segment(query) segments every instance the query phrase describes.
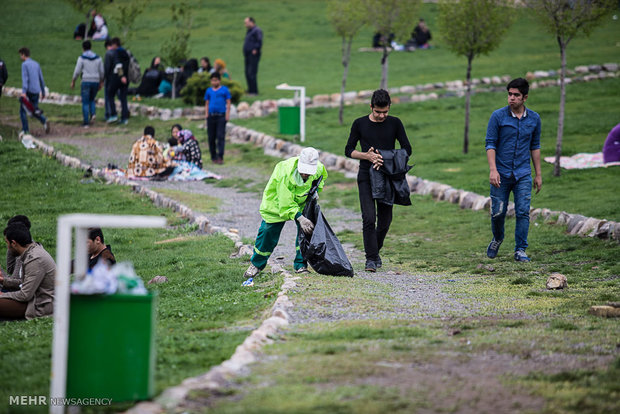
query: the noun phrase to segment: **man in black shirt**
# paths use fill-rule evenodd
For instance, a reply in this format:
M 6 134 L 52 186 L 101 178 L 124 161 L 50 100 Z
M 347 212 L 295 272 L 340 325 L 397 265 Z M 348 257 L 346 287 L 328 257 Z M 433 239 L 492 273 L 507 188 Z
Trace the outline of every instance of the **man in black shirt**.
M 407 154 L 411 156 L 411 146 L 403 125 L 399 118 L 388 116 L 391 100 L 388 92 L 382 89 L 378 89 L 373 94 L 371 100 L 371 113 L 355 120 L 352 125 L 349 138 L 345 148 L 345 155 L 350 158 L 359 159 L 360 163 L 357 179 L 363 224 L 363 237 L 366 260 L 365 270 L 373 272 L 382 265 L 379 253 L 392 221 L 392 205 L 377 202 L 373 199 L 370 178 L 370 168 L 379 169 L 383 163 L 382 155 L 376 150 L 393 150 L 397 140 L 402 149 L 406 150 Z M 359 141 L 361 151 L 355 150 Z

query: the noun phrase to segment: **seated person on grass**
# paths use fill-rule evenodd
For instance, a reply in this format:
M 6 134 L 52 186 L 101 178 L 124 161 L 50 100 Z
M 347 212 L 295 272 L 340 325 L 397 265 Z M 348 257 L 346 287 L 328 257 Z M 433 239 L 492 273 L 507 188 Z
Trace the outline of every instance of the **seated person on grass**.
M 174 168 L 164 157 L 162 148 L 159 142 L 154 139 L 155 131 L 151 125 L 144 128 L 144 135 L 133 144 L 129 160 L 127 172 L 127 176 L 131 178 L 139 178 L 159 180 L 165 180 L 172 172 Z
M 105 244 L 103 234 L 101 228 L 90 228 L 88 232 L 87 246 L 88 260 L 88 269 L 90 270 L 101 260 L 105 261 L 106 264 L 110 266 L 116 263 L 115 257 L 111 250 L 111 246 Z
M 46 250 L 39 244 L 33 242 L 28 228 L 23 223 L 14 223 L 5 228 L 4 235 L 8 250 L 21 259 L 23 277 L 21 281 L 0 272 L 0 285 L 9 292 L 0 292 L 0 319 L 32 319 L 38 317 L 47 316 L 53 313 L 54 288 L 56 269 L 55 262 Z
M 7 249 L 7 257 L 6 262 L 7 272 L 11 277 L 19 279 L 21 284 L 22 274 L 22 262 L 20 257 L 10 249 Z M 31 224 L 27 216 L 23 215 L 17 215 L 10 218 L 7 222 L 7 227 L 15 223 L 20 223 L 24 225 L 29 231 L 31 227 Z
M 188 162 L 193 164 L 202 169 L 201 151 L 198 143 L 193 134 L 190 130 L 184 129 L 178 132 L 178 140 L 181 145 L 182 143 L 183 149 L 184 159 Z

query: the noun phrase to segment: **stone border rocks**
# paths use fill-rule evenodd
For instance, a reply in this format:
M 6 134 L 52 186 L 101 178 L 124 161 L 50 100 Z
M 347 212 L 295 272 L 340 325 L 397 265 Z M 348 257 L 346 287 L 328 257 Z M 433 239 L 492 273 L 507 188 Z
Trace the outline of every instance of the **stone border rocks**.
M 153 401 L 141 402 L 127 411 L 129 413 L 147 413 L 151 414 L 166 412 L 178 406 L 191 390 L 204 389 L 214 390 L 224 388 L 236 377 L 247 373 L 247 366 L 251 363 L 256 361 L 260 350 L 264 345 L 274 343 L 272 337 L 283 327 L 288 325 L 290 318 L 287 311 L 292 305 L 287 295 L 288 291 L 297 286 L 295 282 L 300 277 L 294 277 L 279 264 L 271 264 L 271 273 L 282 273 L 284 280 L 276 300 L 270 311 L 270 317 L 264 320 L 258 328 L 253 331 L 235 351 L 231 357 L 219 365 L 211 368 L 206 374 L 186 379 L 179 385 L 167 389 Z M 175 200 L 160 194 L 123 177 L 116 176 L 101 169 L 95 169 L 76 158 L 68 156 L 39 140 L 27 134 L 41 151 L 48 156 L 53 157 L 66 166 L 91 172 L 93 176 L 103 178 L 109 183 L 124 185 L 131 185 L 134 192 L 149 197 L 155 205 L 172 209 L 199 226 L 200 230 L 209 233 L 219 232 L 233 241 L 237 250 L 236 258 L 251 253 L 252 247 L 243 244 L 239 235 L 236 231 L 222 227 L 212 226 L 206 216 L 196 213 L 190 208 Z
M 612 221 L 598 219 L 560 211 L 554 211 L 544 208 L 530 208 L 530 220 L 534 221 L 541 216 L 547 224 L 566 225 L 568 234 L 605 239 L 612 239 L 620 242 L 620 223 Z M 490 197 L 483 196 L 478 194 L 460 189 L 456 189 L 446 184 L 427 180 L 411 175 L 407 175 L 407 179 L 411 192 L 423 195 L 430 195 L 435 201 L 445 201 L 456 204 L 465 209 L 490 211 L 491 203 Z M 286 158 L 298 155 L 303 147 L 298 144 L 292 143 L 263 133 L 229 123 L 227 125 L 227 133 L 229 140 L 233 143 L 249 143 L 263 147 L 265 154 L 282 158 Z M 356 176 L 359 166 L 358 161 L 319 150 L 319 159 L 328 169 L 339 171 L 352 179 Z M 508 208 L 507 215 L 512 218 L 515 214 L 514 203 L 510 202 Z
M 388 88 L 395 102 L 421 102 L 443 98 L 464 96 L 466 88 L 466 82 L 462 80 L 431 83 Z M 204 120 L 204 108 L 200 106 L 177 108 L 161 108 L 130 102 L 128 104 L 131 115 L 139 115 L 164 121 L 185 117 L 189 119 L 198 120 Z M 236 105 L 231 105 L 230 119 L 243 119 L 266 116 L 277 111 L 279 106 L 294 106 L 299 104 L 299 100 L 283 98 L 276 100 L 255 101 L 251 104 L 244 101 Z M 607 63 L 600 65 L 596 64 L 578 66 L 567 71 L 566 83 L 588 82 L 601 79 L 620 76 L 620 65 L 616 63 Z M 510 75 L 504 75 L 471 79 L 472 93 L 492 92 L 502 90 L 511 79 Z M 559 86 L 559 70 L 537 70 L 524 75 L 531 82 L 530 89 Z M 340 103 L 340 92 L 330 94 L 319 94 L 312 97 L 306 97 L 306 107 L 337 107 Z M 53 92 L 47 93 L 43 103 L 48 103 L 77 105 L 81 103 L 81 97 L 77 95 L 68 95 Z M 372 95 L 372 90 L 344 92 L 344 100 L 346 105 L 367 103 Z M 5 86 L 4 91 L 5 95 L 18 98 L 21 94 L 21 88 Z M 100 97 L 97 101 L 97 107 L 104 107 L 104 100 Z
M 186 379 L 179 385 L 168 388 L 151 402 L 141 402 L 126 412 L 130 414 L 155 414 L 170 411 L 182 404 L 191 390 L 215 390 L 227 388 L 233 379 L 248 374 L 248 365 L 256 361 L 261 348 L 265 345 L 273 343 L 272 337 L 277 334 L 278 330 L 288 325 L 290 318 L 287 311 L 292 305 L 287 295 L 288 291 L 297 286 L 295 282 L 300 277 L 292 277 L 290 273 L 278 265 L 272 265 L 272 273 L 280 272 L 284 277 L 284 282 L 270 313 L 271 316 L 263 321 L 259 328 L 255 329 L 236 349 L 231 358 L 212 368 L 206 374 Z

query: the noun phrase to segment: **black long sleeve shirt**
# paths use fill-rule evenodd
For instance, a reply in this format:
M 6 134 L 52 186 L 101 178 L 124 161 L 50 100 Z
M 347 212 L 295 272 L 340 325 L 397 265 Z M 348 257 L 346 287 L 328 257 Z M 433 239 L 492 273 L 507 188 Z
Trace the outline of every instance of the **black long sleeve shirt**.
M 372 122 L 367 115 L 357 119 L 353 122 L 348 140 L 345 149 L 345 155 L 351 159 L 351 154 L 356 148 L 358 141 L 360 144 L 361 152 L 366 152 L 372 147 L 376 149 L 391 150 L 396 149 L 395 144 L 398 141 L 402 149 L 406 150 L 407 154 L 411 157 L 412 149 L 403 125 L 399 118 L 388 115 L 384 122 Z M 360 173 L 368 173 L 372 163 L 366 160 L 360 160 Z

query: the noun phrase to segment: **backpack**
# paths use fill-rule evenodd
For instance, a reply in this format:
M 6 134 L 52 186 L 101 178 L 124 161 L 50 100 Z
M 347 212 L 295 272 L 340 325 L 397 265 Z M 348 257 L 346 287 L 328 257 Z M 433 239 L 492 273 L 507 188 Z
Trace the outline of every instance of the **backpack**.
M 130 83 L 139 84 L 141 80 L 142 75 L 141 74 L 141 70 L 138 62 L 129 50 L 126 51 L 129 57 L 128 74 L 128 79 Z

